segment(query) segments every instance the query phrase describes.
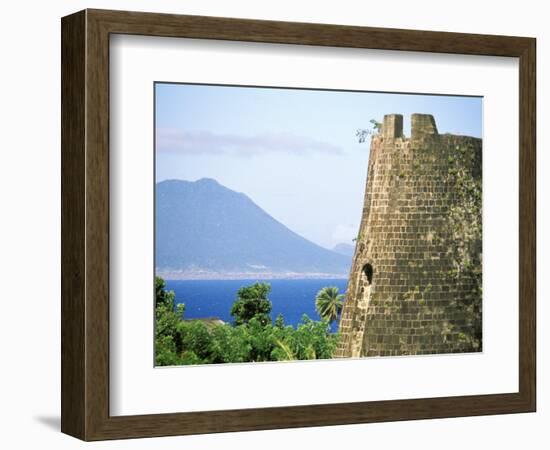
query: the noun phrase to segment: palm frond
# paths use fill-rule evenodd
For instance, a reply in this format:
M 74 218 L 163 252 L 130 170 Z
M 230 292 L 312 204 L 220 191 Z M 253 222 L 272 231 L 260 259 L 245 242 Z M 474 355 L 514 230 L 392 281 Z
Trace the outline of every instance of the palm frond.
M 286 356 L 287 360 L 295 360 L 296 358 L 293 351 L 287 343 L 277 338 L 276 337 L 275 341 L 278 346 L 282 349 Z

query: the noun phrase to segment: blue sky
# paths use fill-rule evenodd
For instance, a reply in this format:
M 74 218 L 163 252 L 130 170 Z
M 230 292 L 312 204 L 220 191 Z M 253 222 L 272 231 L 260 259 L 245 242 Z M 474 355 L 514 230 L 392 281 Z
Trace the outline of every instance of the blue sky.
M 410 135 L 410 114 L 415 113 L 433 114 L 440 133 L 451 133 L 482 137 L 482 99 L 478 97 L 441 96 L 338 91 L 215 86 L 156 83 L 156 182 L 171 179 L 195 180 L 206 177 L 215 179 L 228 188 L 244 193 L 271 215 L 297 233 L 327 248 L 342 242 L 349 243 L 356 236 L 360 220 L 369 154 L 369 142 L 359 144 L 354 132 L 359 128 L 368 128 L 370 119 L 382 121 L 385 114 L 404 114 L 404 135 Z

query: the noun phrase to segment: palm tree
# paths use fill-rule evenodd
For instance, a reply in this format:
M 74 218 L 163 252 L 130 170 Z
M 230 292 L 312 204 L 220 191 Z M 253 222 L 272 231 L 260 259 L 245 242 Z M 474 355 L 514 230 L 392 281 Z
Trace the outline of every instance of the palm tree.
M 338 317 L 343 307 L 343 294 L 339 294 L 339 291 L 337 287 L 332 286 L 322 288 L 317 294 L 315 303 L 317 312 L 322 319 L 326 320 L 330 323 L 334 322 Z

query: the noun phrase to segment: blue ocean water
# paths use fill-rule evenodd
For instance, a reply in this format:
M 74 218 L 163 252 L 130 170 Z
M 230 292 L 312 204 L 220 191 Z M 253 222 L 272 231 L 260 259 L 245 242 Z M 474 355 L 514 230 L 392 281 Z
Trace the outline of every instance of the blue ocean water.
M 166 280 L 167 289 L 175 291 L 176 303 L 185 303 L 185 319 L 216 317 L 226 322 L 232 322 L 230 310 L 235 300 L 238 289 L 262 280 Z M 315 308 L 315 298 L 318 291 L 324 287 L 331 286 L 336 286 L 343 295 L 347 287 L 347 279 L 277 279 L 275 280 L 264 280 L 272 285 L 269 298 L 273 305 L 273 309 L 271 314 L 273 321 L 280 312 L 285 320 L 285 324 L 296 326 L 301 320 L 303 314 L 307 314 L 312 320 L 320 320 Z M 332 331 L 336 331 L 338 323 L 332 323 Z

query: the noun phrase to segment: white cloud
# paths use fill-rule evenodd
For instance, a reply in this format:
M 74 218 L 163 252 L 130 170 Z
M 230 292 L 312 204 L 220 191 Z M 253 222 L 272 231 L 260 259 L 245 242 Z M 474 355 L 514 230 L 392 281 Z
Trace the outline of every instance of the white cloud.
M 344 154 L 341 147 L 305 136 L 301 136 L 290 133 L 265 133 L 252 136 L 247 136 L 232 134 L 219 134 L 209 131 L 186 131 L 174 129 L 157 129 L 156 138 L 156 148 L 158 152 L 169 152 L 201 155 L 202 154 L 228 154 L 238 156 L 250 156 L 261 153 L 309 154 L 313 153 L 334 154 Z

